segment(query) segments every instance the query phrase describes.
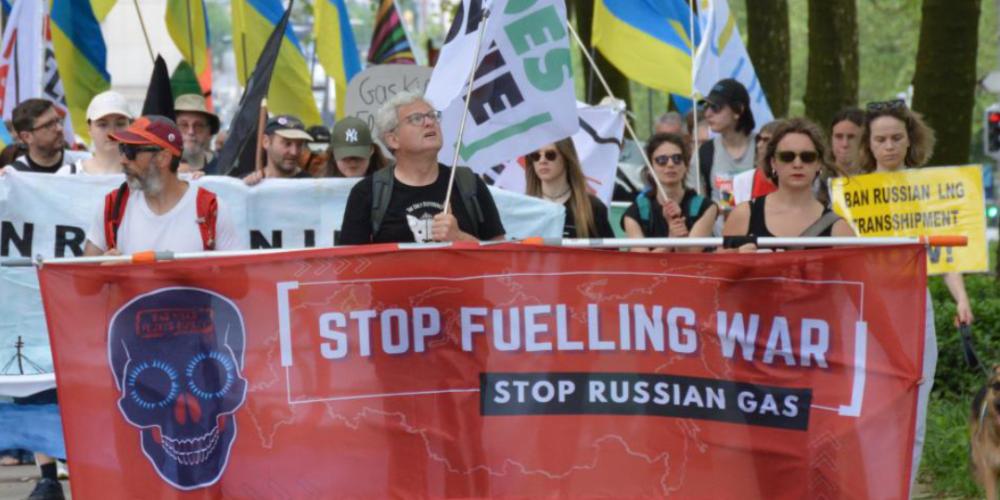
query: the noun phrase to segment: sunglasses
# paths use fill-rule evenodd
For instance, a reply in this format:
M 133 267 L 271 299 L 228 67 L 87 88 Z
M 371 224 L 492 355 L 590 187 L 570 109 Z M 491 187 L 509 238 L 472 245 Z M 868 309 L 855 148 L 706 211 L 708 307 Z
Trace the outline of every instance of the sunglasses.
M 789 151 L 780 151 L 775 154 L 775 156 L 781 163 L 792 163 L 797 157 L 801 160 L 803 164 L 811 164 L 817 161 L 818 157 L 818 153 L 815 151 L 803 151 L 799 152 Z
M 710 110 L 713 112 L 717 113 L 724 107 L 721 104 L 709 101 L 703 101 L 700 106 L 702 110 Z
M 654 163 L 658 166 L 665 166 L 671 162 L 676 165 L 684 165 L 684 157 L 680 154 L 673 154 L 671 155 L 660 155 L 653 158 Z
M 130 161 L 135 161 L 138 155 L 143 152 L 157 152 L 163 149 L 162 148 L 151 146 L 137 146 L 123 143 L 119 143 L 119 150 L 120 154 Z
M 536 162 L 540 161 L 543 156 L 546 160 L 550 162 L 554 162 L 559 156 L 557 152 L 553 150 L 548 150 L 543 153 L 537 152 L 533 152 L 528 155 L 528 157 L 532 162 Z
M 868 112 L 877 112 L 887 110 L 891 110 L 906 109 L 906 102 L 902 99 L 893 99 L 893 100 L 873 102 L 867 104 L 866 107 Z

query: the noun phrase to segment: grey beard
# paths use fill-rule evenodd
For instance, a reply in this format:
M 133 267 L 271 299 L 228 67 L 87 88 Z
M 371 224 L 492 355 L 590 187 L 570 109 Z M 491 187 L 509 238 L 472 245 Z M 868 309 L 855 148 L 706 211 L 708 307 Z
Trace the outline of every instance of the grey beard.
M 193 167 L 203 168 L 208 161 L 208 153 L 206 148 L 185 148 L 182 152 L 182 161 Z
M 130 189 L 143 192 L 150 195 L 158 194 L 163 189 L 163 181 L 161 176 L 159 170 L 154 168 L 150 170 L 149 174 L 144 178 L 132 176 L 127 176 L 127 182 Z

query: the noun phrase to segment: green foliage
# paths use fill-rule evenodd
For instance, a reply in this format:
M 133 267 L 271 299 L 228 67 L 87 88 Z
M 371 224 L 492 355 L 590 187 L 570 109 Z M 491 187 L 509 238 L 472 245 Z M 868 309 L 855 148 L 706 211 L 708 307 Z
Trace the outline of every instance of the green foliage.
M 968 426 L 967 421 L 970 411 L 968 402 L 957 399 L 946 398 L 935 395 L 931 399 L 928 415 L 926 440 L 921 463 L 919 482 L 933 491 L 929 498 L 955 497 L 964 498 L 977 498 L 982 497 L 971 476 L 968 464 Z

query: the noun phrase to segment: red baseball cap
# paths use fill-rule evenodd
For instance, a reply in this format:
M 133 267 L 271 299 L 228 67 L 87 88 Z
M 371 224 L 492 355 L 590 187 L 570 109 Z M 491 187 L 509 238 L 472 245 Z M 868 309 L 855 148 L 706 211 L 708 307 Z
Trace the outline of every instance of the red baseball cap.
M 175 156 L 180 156 L 183 148 L 183 143 L 181 134 L 174 123 L 168 118 L 156 115 L 146 115 L 134 121 L 125 131 L 109 134 L 112 139 L 125 144 L 158 146 L 166 150 Z

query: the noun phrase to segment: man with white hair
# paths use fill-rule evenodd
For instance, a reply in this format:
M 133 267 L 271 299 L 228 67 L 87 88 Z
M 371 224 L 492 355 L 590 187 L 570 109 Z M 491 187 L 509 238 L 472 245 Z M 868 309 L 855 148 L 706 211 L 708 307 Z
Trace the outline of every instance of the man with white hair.
M 442 144 L 440 113 L 419 94 L 405 92 L 396 95 L 384 104 L 375 114 L 375 128 L 379 137 L 396 158 L 396 164 L 383 168 L 355 185 L 350 194 L 338 244 L 358 244 L 396 242 L 463 241 L 501 240 L 504 236 L 504 230 L 495 204 L 484 182 L 466 167 L 457 167 L 448 214 L 443 210 L 452 168 L 438 163 L 437 157 Z

